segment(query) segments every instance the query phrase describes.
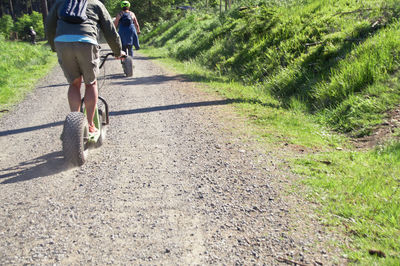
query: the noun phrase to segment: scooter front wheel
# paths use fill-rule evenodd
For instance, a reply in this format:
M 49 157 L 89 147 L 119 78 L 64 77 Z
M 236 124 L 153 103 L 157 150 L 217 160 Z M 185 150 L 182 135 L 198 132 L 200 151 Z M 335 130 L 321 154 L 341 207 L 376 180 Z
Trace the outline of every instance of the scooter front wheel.
M 87 158 L 88 154 L 88 137 L 89 133 L 88 128 L 88 123 L 86 118 L 84 114 L 80 112 L 70 112 L 67 116 L 64 122 L 64 125 L 62 141 L 63 151 L 65 160 L 74 165 L 80 166 L 84 164 Z
M 131 77 L 133 74 L 133 67 L 134 69 L 133 62 L 133 58 L 131 56 L 127 56 L 127 57 L 123 59 L 122 64 L 123 69 L 124 73 L 127 77 Z

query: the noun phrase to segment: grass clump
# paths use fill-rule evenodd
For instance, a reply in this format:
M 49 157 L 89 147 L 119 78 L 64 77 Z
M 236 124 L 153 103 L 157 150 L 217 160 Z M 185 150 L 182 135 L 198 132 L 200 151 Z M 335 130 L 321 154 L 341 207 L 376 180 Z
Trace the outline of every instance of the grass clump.
M 323 153 L 296 161 L 296 172 L 308 176 L 303 182 L 314 188 L 312 197 L 320 202 L 324 208 L 321 212 L 324 217 L 329 216 L 327 223 L 344 226 L 345 230 L 352 241 L 353 248 L 348 251 L 350 259 L 356 262 L 360 262 L 365 265 L 370 265 L 375 263 L 389 265 L 395 265 L 399 262 L 400 254 L 400 180 L 399 176 L 400 170 L 400 142 L 393 142 L 385 146 L 381 146 L 369 151 L 347 151 Z M 371 250 L 378 250 L 386 254 L 386 259 L 368 255 Z
M 0 109 L 5 109 L 9 107 L 22 99 L 26 94 L 28 92 L 34 88 L 36 81 L 48 73 L 48 71 L 56 62 L 56 58 L 48 46 L 43 44 L 33 45 L 23 42 L 13 42 L 0 39 L 0 50 L 8 52 L 0 53 Z

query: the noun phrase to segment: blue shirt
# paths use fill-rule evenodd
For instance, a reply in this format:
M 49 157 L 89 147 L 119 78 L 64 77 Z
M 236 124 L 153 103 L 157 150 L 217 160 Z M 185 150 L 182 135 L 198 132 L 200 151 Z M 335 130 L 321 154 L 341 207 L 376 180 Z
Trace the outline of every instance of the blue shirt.
M 56 42 L 81 42 L 90 43 L 96 45 L 98 45 L 97 40 L 95 40 L 86 36 L 80 35 L 60 35 L 53 40 Z

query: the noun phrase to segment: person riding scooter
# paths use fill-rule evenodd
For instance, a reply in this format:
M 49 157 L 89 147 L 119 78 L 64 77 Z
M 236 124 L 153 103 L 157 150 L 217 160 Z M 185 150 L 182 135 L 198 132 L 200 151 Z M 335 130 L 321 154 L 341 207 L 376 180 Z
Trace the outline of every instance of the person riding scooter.
M 133 57 L 133 45 L 137 51 L 140 49 L 138 34 L 140 34 L 140 27 L 137 19 L 134 13 L 131 11 L 129 9 L 131 5 L 127 0 L 121 2 L 122 11 L 117 14 L 114 23 L 115 27 L 120 27 L 118 32 L 120 36 L 122 44 L 122 50 L 126 52 L 129 56 Z

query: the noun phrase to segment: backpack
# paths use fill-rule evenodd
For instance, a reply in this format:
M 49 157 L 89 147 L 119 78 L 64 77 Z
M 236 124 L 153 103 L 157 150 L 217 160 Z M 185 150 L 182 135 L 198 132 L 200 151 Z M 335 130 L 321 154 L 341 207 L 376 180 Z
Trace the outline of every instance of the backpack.
M 87 0 L 65 0 L 64 5 L 60 12 L 59 17 L 63 20 L 69 23 L 79 24 L 83 22 L 87 19 L 86 11 L 87 7 Z
M 119 21 L 120 24 L 124 26 L 130 26 L 133 22 L 130 12 L 123 12 Z

